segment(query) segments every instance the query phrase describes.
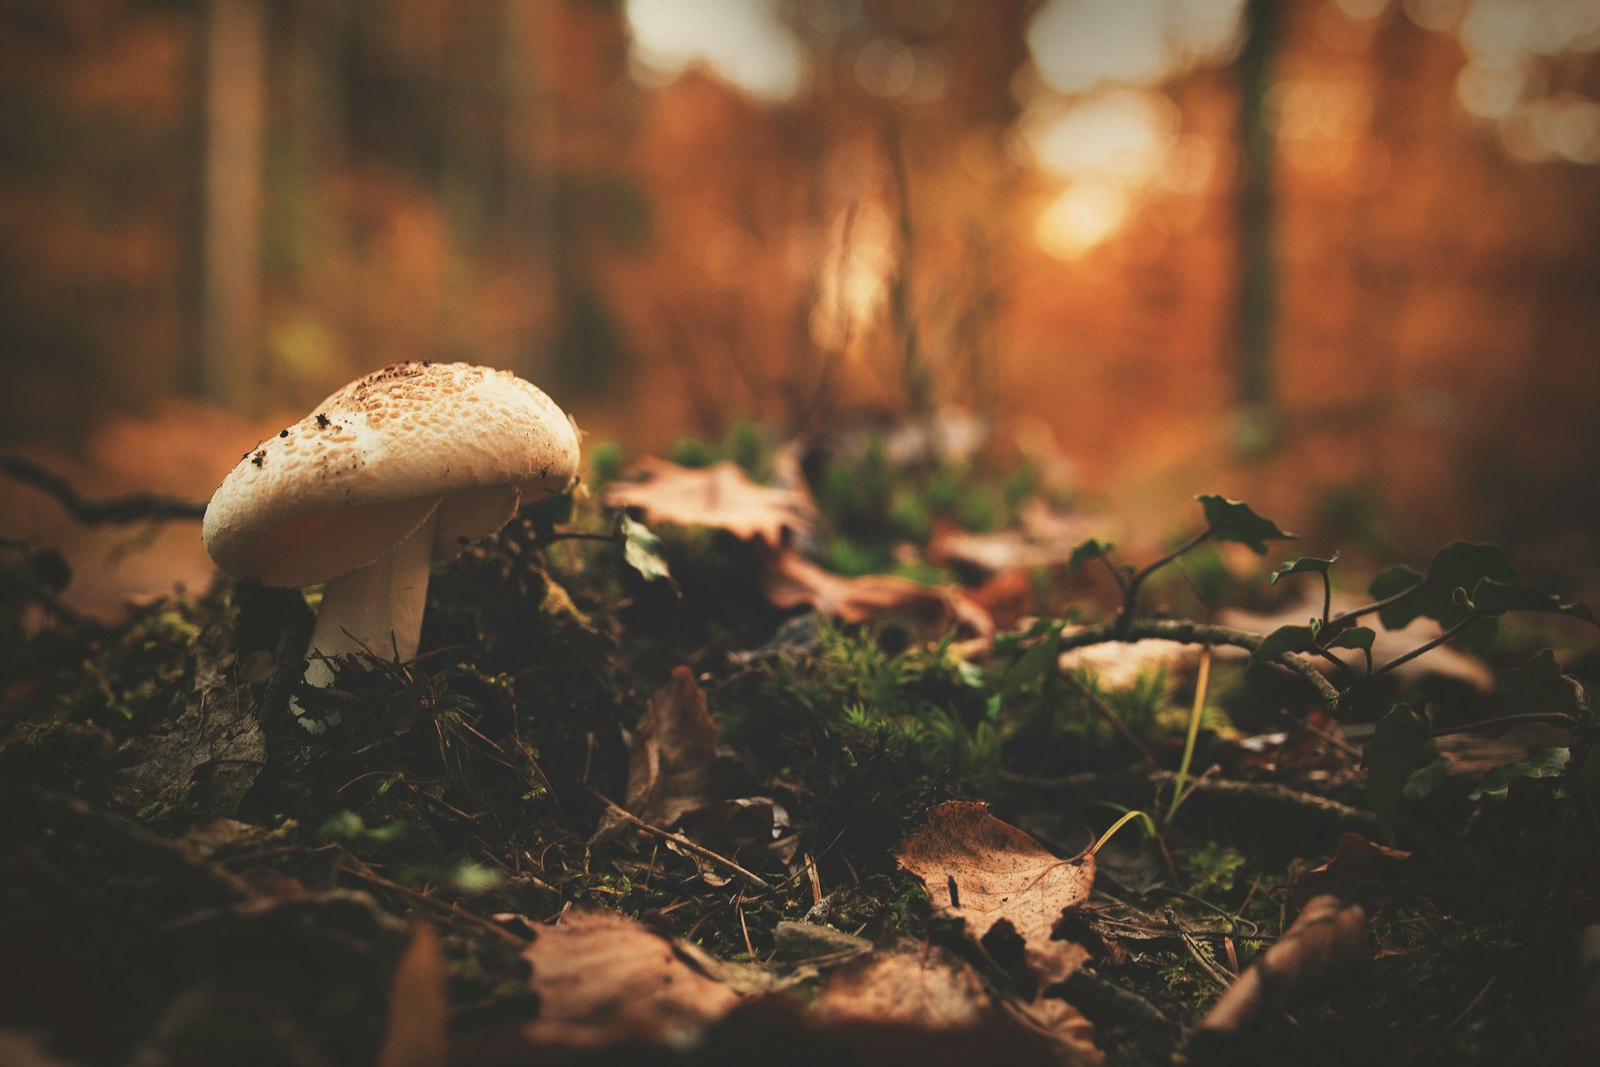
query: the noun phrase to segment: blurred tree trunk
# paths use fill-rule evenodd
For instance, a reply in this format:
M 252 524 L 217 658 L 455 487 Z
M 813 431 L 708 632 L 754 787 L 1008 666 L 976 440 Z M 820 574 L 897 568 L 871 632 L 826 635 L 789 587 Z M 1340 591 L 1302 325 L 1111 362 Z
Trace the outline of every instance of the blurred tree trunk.
M 1274 142 L 1266 111 L 1281 14 L 1281 0 L 1247 0 L 1244 13 L 1245 39 L 1237 62 L 1240 80 L 1238 221 L 1239 231 L 1239 271 L 1237 329 L 1242 417 L 1237 444 L 1245 453 L 1270 450 L 1276 431 L 1274 367 L 1277 267 L 1273 249 L 1274 213 L 1273 168 Z
M 201 395 L 224 404 L 243 407 L 256 380 L 259 315 L 265 36 L 264 11 L 260 0 L 211 0 L 204 14 L 202 107 L 203 145 L 202 158 L 195 377 Z
M 553 155 L 557 136 L 553 101 L 547 89 L 547 52 L 553 35 L 555 14 L 550 0 L 505 0 L 502 69 L 505 102 L 501 201 L 507 266 L 541 307 L 552 302 L 557 246 Z M 537 381 L 542 368 L 537 366 L 538 332 L 521 328 L 507 340 L 507 350 L 497 354 L 497 362 Z

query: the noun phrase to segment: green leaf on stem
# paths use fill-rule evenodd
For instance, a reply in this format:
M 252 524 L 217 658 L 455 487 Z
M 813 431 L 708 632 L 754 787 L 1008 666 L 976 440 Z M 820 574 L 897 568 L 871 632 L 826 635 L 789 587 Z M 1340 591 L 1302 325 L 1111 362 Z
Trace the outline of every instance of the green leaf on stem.
M 1497 716 L 1534 713 L 1557 713 L 1579 715 L 1584 706 L 1580 685 L 1577 680 L 1563 673 L 1550 649 L 1544 649 L 1521 667 L 1506 672 L 1496 709 Z
M 1515 581 L 1503 581 L 1485 577 L 1473 587 L 1470 598 L 1472 606 L 1480 613 L 1497 615 L 1510 611 L 1563 614 L 1595 624 L 1596 620 L 1589 608 L 1581 603 L 1564 603 L 1556 596 L 1545 591 L 1530 583 Z
M 1056 670 L 1060 654 L 1059 646 L 1063 624 L 1058 622 L 1050 625 L 1039 642 L 1025 652 L 1003 675 L 1000 684 L 1000 696 L 1009 697 L 1022 687 L 1037 681 Z
M 1266 636 L 1252 654 L 1248 663 L 1247 671 L 1273 661 L 1283 654 L 1308 650 L 1315 646 L 1315 629 L 1309 625 L 1286 625 L 1279 627 Z
M 1278 570 L 1269 575 L 1269 584 L 1275 585 L 1280 578 L 1296 574 L 1313 573 L 1327 575 L 1331 566 L 1341 557 L 1336 551 L 1330 558 L 1324 558 L 1307 556 L 1282 564 Z
M 1106 556 L 1114 547 L 1114 543 L 1102 541 L 1096 538 L 1089 538 L 1074 548 L 1070 554 L 1067 563 L 1068 573 L 1074 573 L 1097 558 Z
M 623 537 L 625 562 L 647 581 L 663 579 L 671 581 L 671 576 L 663 554 L 661 542 L 658 536 L 644 524 L 633 519 L 623 513 L 620 518 L 619 531 Z
M 1469 795 L 1469 799 L 1475 800 L 1487 797 L 1501 799 L 1506 798 L 1513 782 L 1519 779 L 1536 779 L 1557 777 L 1562 773 L 1570 759 L 1570 751 L 1566 748 L 1552 748 L 1539 753 L 1527 762 L 1512 763 L 1493 768 L 1485 774 L 1478 788 Z
M 1283 530 L 1275 523 L 1256 514 L 1247 504 L 1213 494 L 1202 494 L 1194 498 L 1201 504 L 1206 524 L 1213 539 L 1245 544 L 1259 555 L 1267 553 L 1266 540 L 1296 540 L 1296 535 Z
M 1436 554 L 1425 576 L 1406 566 L 1388 567 L 1374 579 L 1368 591 L 1377 599 L 1386 599 L 1417 585 L 1415 592 L 1380 610 L 1379 619 L 1387 629 L 1401 629 L 1420 617 L 1431 618 L 1447 629 L 1467 621 L 1474 612 L 1465 602 L 1467 594 L 1486 578 L 1514 582 L 1521 580 L 1503 550 L 1496 545 L 1456 541 L 1446 545 Z M 1467 648 L 1481 650 L 1491 641 L 1497 628 L 1494 618 L 1485 618 L 1468 627 L 1457 636 L 1458 643 Z
M 1449 757 L 1441 755 L 1411 773 L 1408 777 L 1403 790 L 1403 798 L 1408 801 L 1415 801 L 1426 797 L 1446 779 L 1452 762 Z
M 1430 746 L 1431 727 L 1427 719 L 1406 704 L 1396 704 L 1377 724 L 1372 738 L 1363 749 L 1363 766 L 1369 771 L 1364 797 L 1378 817 L 1384 836 L 1392 838 L 1393 822 L 1402 800 L 1407 782 Z
M 1329 648 L 1351 648 L 1371 652 L 1376 635 L 1375 631 L 1369 627 L 1361 626 L 1352 626 L 1343 630 L 1327 641 L 1324 647 Z

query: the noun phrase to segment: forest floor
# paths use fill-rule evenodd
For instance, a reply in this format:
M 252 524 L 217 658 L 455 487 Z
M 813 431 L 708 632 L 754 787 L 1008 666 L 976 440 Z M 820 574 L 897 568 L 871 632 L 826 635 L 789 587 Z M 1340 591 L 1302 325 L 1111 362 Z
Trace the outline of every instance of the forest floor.
M 99 622 L 62 603 L 71 571 L 49 544 L 0 545 L 0 1063 L 51 1065 L 682 1063 L 1589 1063 L 1600 1059 L 1599 923 L 1600 839 L 1585 683 L 1600 675 L 1594 631 L 1574 605 L 1534 597 L 1485 545 L 1444 554 L 1417 578 L 1412 614 L 1365 610 L 1364 588 L 1315 555 L 1269 583 L 1283 531 L 1232 502 L 1206 503 L 1189 534 L 1208 534 L 1170 566 L 1124 564 L 1081 513 L 1030 475 L 928 447 L 905 456 L 875 437 L 796 457 L 746 432 L 626 469 L 614 450 L 596 450 L 588 493 L 525 510 L 495 538 L 435 566 L 420 656 L 408 664 L 351 656 L 324 691 L 300 684 L 316 597 L 225 580 Z M 1321 614 L 1313 633 L 1252 658 L 1259 636 Z M 1491 582 L 1450 599 L 1464 552 Z M 1477 644 L 1406 655 L 1453 626 Z M 294 694 L 316 733 L 288 711 Z

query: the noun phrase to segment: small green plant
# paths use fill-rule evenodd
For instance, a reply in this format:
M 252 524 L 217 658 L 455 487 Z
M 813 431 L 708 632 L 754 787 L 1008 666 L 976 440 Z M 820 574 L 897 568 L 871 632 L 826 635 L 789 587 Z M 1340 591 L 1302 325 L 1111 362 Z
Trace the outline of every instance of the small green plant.
M 1332 715 L 1359 713 L 1370 706 L 1373 683 L 1418 657 L 1452 640 L 1482 649 L 1491 640 L 1502 616 L 1515 612 L 1565 616 L 1596 626 L 1595 616 L 1585 605 L 1567 602 L 1524 580 L 1498 545 L 1456 541 L 1441 547 L 1425 573 L 1403 565 L 1386 568 L 1369 583 L 1370 602 L 1333 616 L 1330 571 L 1340 556 L 1305 556 L 1283 564 L 1269 580 L 1313 573 L 1322 581 L 1322 611 L 1303 625 L 1286 625 L 1264 635 L 1183 620 L 1143 620 L 1138 617 L 1140 587 L 1158 571 L 1208 542 L 1229 541 L 1244 544 L 1263 556 L 1268 542 L 1295 538 L 1242 503 L 1214 495 L 1200 495 L 1204 529 L 1141 569 L 1115 561 L 1111 544 L 1092 538 L 1075 548 L 1068 566 L 1080 568 L 1099 560 L 1118 587 L 1122 601 L 1113 618 L 1104 626 L 1088 628 L 1073 635 L 1072 646 L 1155 637 L 1246 648 L 1253 668 L 1275 663 L 1303 677 Z M 1381 719 L 1363 757 L 1369 772 L 1366 794 L 1385 835 L 1392 837 L 1394 819 L 1415 771 L 1435 758 L 1431 739 L 1446 733 L 1496 729 L 1527 722 L 1549 723 L 1568 729 L 1575 758 L 1564 766 L 1580 770 L 1587 760 L 1590 713 L 1581 685 L 1561 672 L 1548 649 L 1507 679 L 1496 715 L 1464 726 L 1436 727 L 1432 712 L 1397 703 Z M 1442 632 L 1382 664 L 1373 662 L 1374 629 L 1359 622 L 1371 617 L 1388 630 L 1401 629 L 1419 617 L 1433 619 Z M 1528 764 L 1526 770 L 1506 770 L 1494 779 L 1497 793 L 1504 777 L 1550 776 L 1554 762 L 1547 759 Z M 1318 657 L 1334 665 L 1339 684 L 1328 681 L 1300 655 Z M 1339 649 L 1360 650 L 1365 662 L 1364 672 L 1352 669 L 1333 653 Z M 1191 717 L 1191 737 L 1197 728 L 1205 685 L 1201 682 Z M 1183 796 L 1181 780 L 1167 813 L 1170 820 Z M 1193 744 L 1189 742 L 1179 778 L 1187 779 Z

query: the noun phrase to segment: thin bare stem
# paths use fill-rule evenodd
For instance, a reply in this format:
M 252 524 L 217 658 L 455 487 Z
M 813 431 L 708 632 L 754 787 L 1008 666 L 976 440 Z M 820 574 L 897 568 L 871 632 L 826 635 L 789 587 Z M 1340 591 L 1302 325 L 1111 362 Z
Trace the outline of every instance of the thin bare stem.
M 1523 724 L 1551 724 L 1570 728 L 1579 724 L 1579 720 L 1569 714 L 1556 712 L 1547 713 L 1527 713 L 1502 716 L 1450 727 L 1435 729 L 1430 733 L 1430 737 L 1438 737 L 1491 729 L 1507 728 Z
M 1214 534 L 1210 526 L 1177 548 L 1164 555 L 1131 576 L 1123 587 L 1123 604 L 1115 621 L 1119 630 L 1126 631 L 1136 609 L 1138 592 L 1143 583 L 1156 571 L 1207 541 Z
M 759 876 L 730 859 L 715 852 L 681 834 L 666 830 L 644 821 L 603 795 L 585 782 L 585 788 L 617 816 L 640 830 L 672 842 L 720 865 L 740 876 L 758 888 L 770 891 L 771 885 Z
M 1155 766 L 1155 758 L 1153 754 L 1110 707 L 1098 695 L 1071 672 L 1061 674 L 1064 681 L 1089 703 L 1092 709 L 1104 719 L 1119 735 L 1140 753 L 1148 765 Z
M 1428 583 L 1425 578 L 1402 590 L 1382 599 L 1342 613 L 1326 622 L 1324 630 L 1336 633 L 1355 620 L 1393 605 L 1403 600 L 1419 590 Z
M 1386 663 L 1372 672 L 1371 677 L 1376 678 L 1392 672 L 1399 667 L 1435 648 L 1444 644 L 1484 617 L 1477 614 L 1472 614 L 1428 641 Z

